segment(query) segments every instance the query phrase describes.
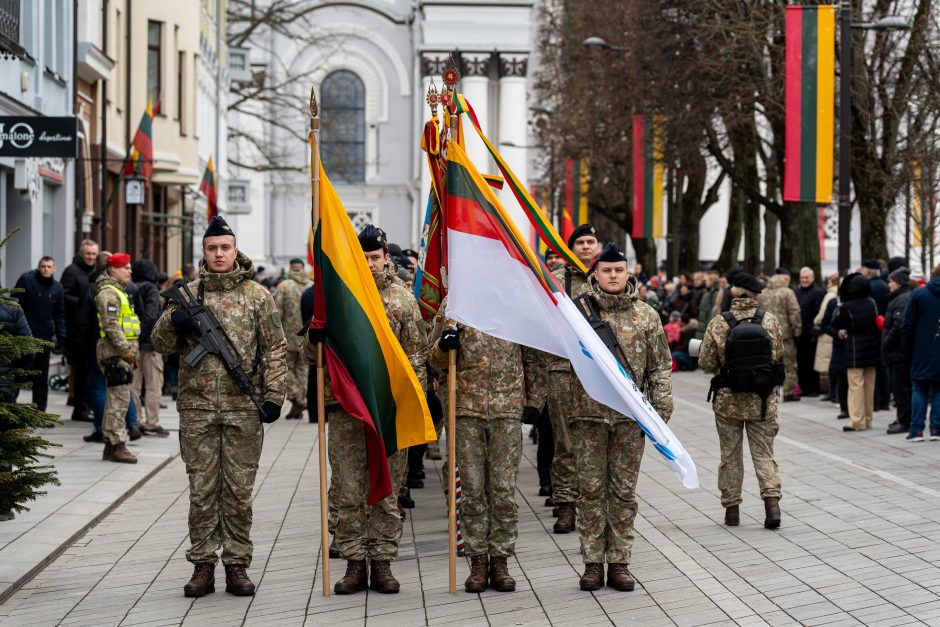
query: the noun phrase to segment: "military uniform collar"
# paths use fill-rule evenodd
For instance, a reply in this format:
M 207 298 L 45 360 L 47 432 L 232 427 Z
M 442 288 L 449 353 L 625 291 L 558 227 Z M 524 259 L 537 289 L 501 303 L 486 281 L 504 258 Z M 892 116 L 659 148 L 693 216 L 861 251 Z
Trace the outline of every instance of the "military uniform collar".
M 733 299 L 731 303 L 731 311 L 745 311 L 751 309 L 755 309 L 759 306 L 757 300 L 747 297 L 739 297 Z
M 207 291 L 229 291 L 252 277 L 254 273 L 252 261 L 247 256 L 238 251 L 236 258 L 235 267 L 232 271 L 225 273 L 220 273 L 210 272 L 207 267 L 205 260 L 200 261 L 200 289 Z
M 638 297 L 638 286 L 636 278 L 630 274 L 627 280 L 625 292 L 621 294 L 610 294 L 600 289 L 595 280 L 592 285 L 591 292 L 601 309 L 606 311 L 623 309 L 631 305 Z

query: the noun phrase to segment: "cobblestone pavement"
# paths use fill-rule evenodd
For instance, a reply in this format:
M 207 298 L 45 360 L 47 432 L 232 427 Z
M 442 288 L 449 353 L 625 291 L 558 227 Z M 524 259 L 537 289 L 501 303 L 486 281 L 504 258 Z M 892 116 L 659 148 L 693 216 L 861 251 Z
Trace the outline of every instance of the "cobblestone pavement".
M 652 453 L 644 461 L 633 571 L 640 584 L 633 593 L 579 591 L 577 585 L 581 564 L 576 534 L 553 535 L 551 512 L 536 495 L 535 448 L 527 439 L 518 485 L 520 539 L 509 567 L 519 583 L 517 593 L 447 594 L 446 507 L 430 461 L 425 490 L 412 490 L 417 504 L 406 522 L 400 557 L 392 566 L 403 587 L 399 595 L 321 596 L 315 424 L 282 420 L 268 428 L 255 495 L 255 561 L 249 572 L 259 587 L 255 598 L 237 598 L 220 591 L 198 600 L 184 598 L 181 589 L 192 570 L 185 560 L 187 499 L 186 476 L 179 459 L 174 460 L 0 606 L 0 623 L 14 625 L 299 625 L 304 624 L 371 625 L 528 625 L 569 624 L 700 625 L 704 624 L 777 625 L 940 625 L 940 443 L 912 444 L 884 433 L 890 414 L 879 412 L 871 432 L 843 434 L 833 405 L 813 399 L 782 405 L 781 431 L 776 448 L 783 479 L 783 527 L 776 532 L 762 529 L 763 512 L 754 477 L 746 477 L 741 527 L 724 528 L 716 487 L 718 448 L 711 408 L 704 402 L 708 378 L 695 372 L 675 375 L 676 411 L 671 424 L 697 463 L 702 488 L 688 491 Z M 469 570 L 463 559 L 458 564 L 459 589 Z M 333 581 L 343 573 L 343 561 L 332 560 Z

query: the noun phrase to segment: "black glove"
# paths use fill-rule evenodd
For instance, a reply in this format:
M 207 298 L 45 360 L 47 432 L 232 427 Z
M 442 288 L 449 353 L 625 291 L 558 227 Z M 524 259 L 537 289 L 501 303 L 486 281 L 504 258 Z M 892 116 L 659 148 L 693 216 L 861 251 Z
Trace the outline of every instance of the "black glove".
M 260 418 L 261 423 L 273 423 L 280 417 L 281 411 L 281 406 L 271 401 L 265 401 L 262 406 L 263 414 Z
M 541 413 L 539 410 L 534 407 L 530 406 L 525 406 L 522 415 L 522 423 L 528 425 L 534 425 L 536 424 Z
M 192 316 L 182 309 L 175 309 L 171 314 L 171 321 L 178 335 L 185 337 L 194 333 L 198 330 L 195 321 Z
M 438 342 L 439 348 L 445 352 L 458 349 L 460 345 L 460 328 L 449 328 L 444 330 Z
M 326 334 L 325 329 L 319 328 L 308 328 L 306 333 L 308 340 L 311 344 L 315 344 L 325 342 L 326 338 Z

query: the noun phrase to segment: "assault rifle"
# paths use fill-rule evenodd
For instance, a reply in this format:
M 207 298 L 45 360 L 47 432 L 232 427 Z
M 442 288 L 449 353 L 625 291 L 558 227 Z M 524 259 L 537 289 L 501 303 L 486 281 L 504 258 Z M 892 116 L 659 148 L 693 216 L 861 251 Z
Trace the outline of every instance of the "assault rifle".
M 262 405 L 257 397 L 254 385 L 242 366 L 240 359 L 224 329 L 209 308 L 193 295 L 188 286 L 182 279 L 178 279 L 170 288 L 161 293 L 163 297 L 175 303 L 193 319 L 196 329 L 194 337 L 198 345 L 184 357 L 185 364 L 193 368 L 207 355 L 216 355 L 260 413 L 264 415 Z
M 585 293 L 571 300 L 579 311 L 589 323 L 595 332 L 618 362 L 630 374 L 635 384 L 638 380 L 636 375 L 628 361 L 615 333 L 609 324 L 601 319 L 599 307 L 595 299 L 589 294 Z

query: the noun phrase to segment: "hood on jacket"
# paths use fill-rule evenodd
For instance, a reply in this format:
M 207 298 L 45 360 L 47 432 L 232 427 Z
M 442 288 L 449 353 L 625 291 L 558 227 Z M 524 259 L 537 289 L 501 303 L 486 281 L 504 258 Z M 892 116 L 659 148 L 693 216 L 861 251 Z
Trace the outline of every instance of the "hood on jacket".
M 145 259 L 135 261 L 132 265 L 132 281 L 135 283 L 148 282 L 156 284 L 157 283 L 158 271 L 157 267 L 150 261 Z
M 935 277 L 928 282 L 925 287 L 934 295 L 940 297 L 940 277 Z
M 205 259 L 200 260 L 199 267 L 199 277 L 203 282 L 205 291 L 227 291 L 232 289 L 243 281 L 251 279 L 254 275 L 254 271 L 253 262 L 243 252 L 238 252 L 235 261 L 235 267 L 231 272 L 225 273 L 217 273 L 209 271 Z
M 597 301 L 600 308 L 608 311 L 623 308 L 638 299 L 638 282 L 635 276 L 629 274 L 626 282 L 625 291 L 621 294 L 610 294 L 600 289 L 596 281 L 593 281 L 591 291 L 592 295 Z
M 870 296 L 871 292 L 871 283 L 868 278 L 859 273 L 851 273 L 845 277 L 839 289 L 839 298 L 844 302 L 850 300 L 866 298 Z

